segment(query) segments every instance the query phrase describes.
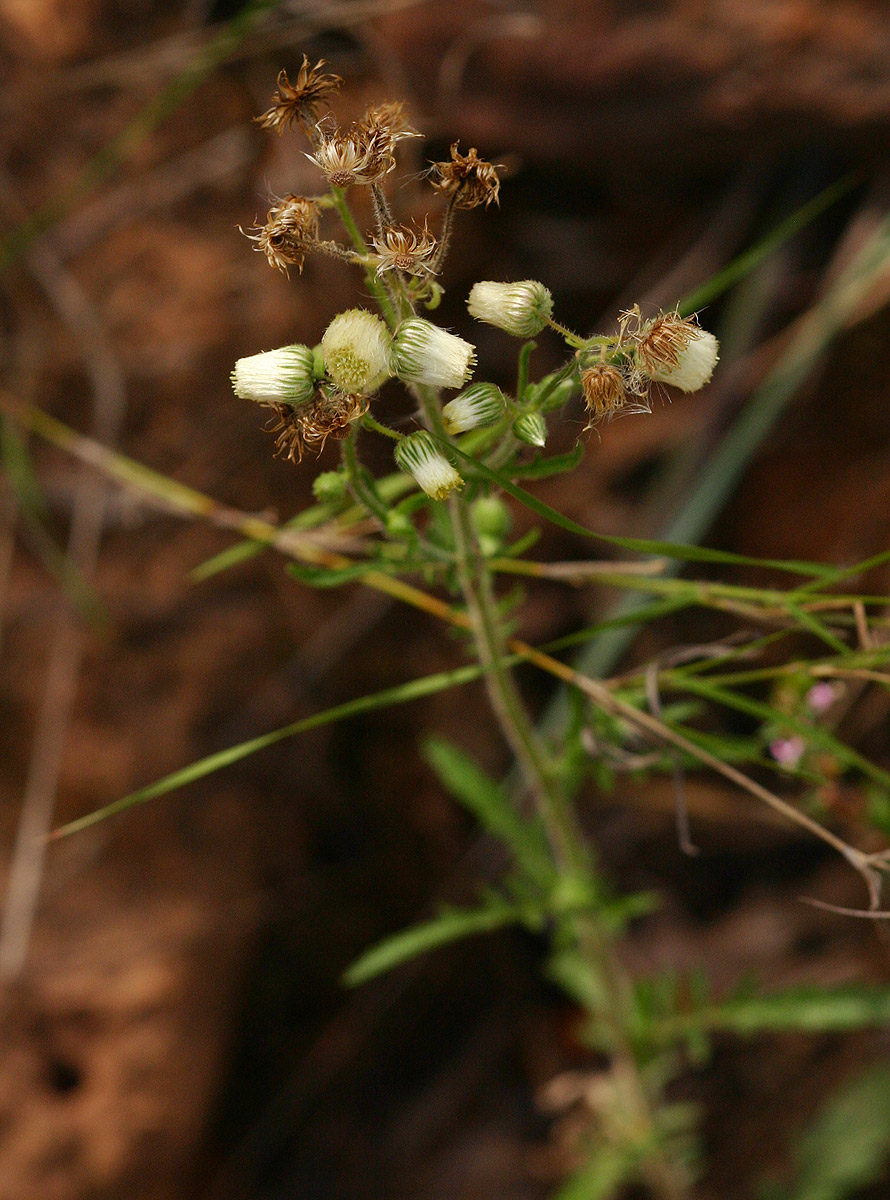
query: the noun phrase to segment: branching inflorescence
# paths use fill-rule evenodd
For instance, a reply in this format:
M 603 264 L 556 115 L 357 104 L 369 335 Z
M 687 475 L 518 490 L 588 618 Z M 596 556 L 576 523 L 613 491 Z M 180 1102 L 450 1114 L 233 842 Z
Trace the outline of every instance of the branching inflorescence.
M 321 450 L 327 439 L 347 437 L 351 425 L 367 414 L 383 381 L 394 376 L 412 388 L 460 389 L 470 381 L 477 362 L 473 345 L 418 315 L 418 307 L 436 308 L 443 290 L 438 282 L 451 241 L 454 213 L 499 203 L 500 181 L 497 168 L 472 148 L 464 155 L 455 141 L 447 161 L 433 163 L 427 174 L 431 186 L 444 200 L 438 236 L 430 231 L 428 217 L 421 228 L 395 222 L 382 185 L 395 168 L 398 143 L 421 136 L 410 126 L 401 103 L 375 105 L 344 131 L 329 114 L 319 118 L 319 111 L 339 89 L 343 81 L 304 58 L 293 85 L 282 70 L 272 106 L 258 121 L 279 133 L 297 123 L 312 143 L 308 156 L 325 175 L 331 191 L 320 197 L 289 195 L 272 206 L 265 222 L 250 235 L 272 266 L 285 272 L 293 265 L 301 272 L 307 255 L 319 251 L 358 265 L 372 281 L 388 325 L 360 308 L 336 316 L 316 348 L 294 346 L 239 361 L 232 376 L 236 394 L 274 409 L 279 453 L 298 461 L 306 450 Z M 524 280 L 513 282 L 480 281 L 473 286 L 467 303 L 470 316 L 527 340 L 549 326 L 563 336 L 574 354 L 563 376 L 579 390 L 587 413 L 587 428 L 622 415 L 649 411 L 652 386 L 665 383 L 691 393 L 708 383 L 719 355 L 715 337 L 675 311 L 644 319 L 637 307 L 622 315 L 616 334 L 583 339 L 553 320 L 553 297 L 543 282 Z M 447 438 L 486 426 L 497 426 L 502 435 L 503 456 L 519 444 L 542 448 L 546 440 L 546 387 L 510 397 L 489 385 L 473 384 L 441 409 L 423 405 L 423 422 L 439 440 L 437 453 L 448 461 Z M 370 188 L 378 227 L 363 238 L 350 218 L 351 245 L 320 237 L 322 214 L 333 207 L 344 213 L 343 190 L 355 185 Z M 430 494 L 441 500 L 464 482 L 454 463 Z M 396 458 L 401 465 L 415 461 L 415 456 L 403 453 Z M 387 430 L 394 441 L 417 436 Z M 562 403 L 568 398 L 565 387 L 557 392 Z

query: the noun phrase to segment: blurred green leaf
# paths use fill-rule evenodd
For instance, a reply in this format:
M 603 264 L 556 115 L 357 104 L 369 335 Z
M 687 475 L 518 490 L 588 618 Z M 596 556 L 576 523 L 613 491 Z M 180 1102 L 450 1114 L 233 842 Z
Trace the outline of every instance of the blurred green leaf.
M 405 962 L 429 951 L 466 937 L 488 932 L 522 921 L 525 915 L 523 908 L 493 901 L 484 907 L 471 910 L 447 909 L 429 921 L 409 928 L 387 938 L 366 952 L 349 967 L 342 977 L 346 986 L 356 986 Z
M 779 1200 L 842 1200 L 856 1190 L 874 1182 L 882 1175 L 890 1150 L 890 1067 L 881 1065 L 866 1072 L 846 1084 L 824 1104 L 812 1125 L 794 1150 L 795 1180 L 788 1189 L 774 1184 L 762 1189 L 761 1194 Z
M 507 843 L 514 853 L 517 861 L 528 873 L 541 882 L 549 880 L 553 874 L 545 833 L 539 821 L 526 819 L 517 814 L 507 790 L 492 779 L 463 751 L 443 738 L 430 736 L 423 744 L 423 755 L 436 773 L 445 788 L 492 834 Z
M 591 1149 L 589 1161 L 569 1179 L 555 1194 L 554 1200 L 612 1200 L 621 1186 L 632 1180 L 637 1173 L 641 1155 L 634 1147 L 599 1144 Z

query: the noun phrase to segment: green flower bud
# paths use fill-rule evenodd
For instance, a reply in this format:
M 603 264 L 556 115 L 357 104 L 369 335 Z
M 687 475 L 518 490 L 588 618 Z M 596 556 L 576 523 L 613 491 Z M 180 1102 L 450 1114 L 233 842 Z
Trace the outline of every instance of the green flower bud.
M 517 337 L 527 338 L 535 335 L 543 329 L 552 313 L 553 303 L 551 292 L 541 283 L 532 279 L 513 283 L 503 283 L 488 281 L 478 282 L 472 287 L 468 301 L 468 312 L 477 319 L 495 326 Z
M 493 424 L 503 415 L 506 407 L 506 400 L 502 392 L 494 384 L 483 382 L 472 385 L 444 406 L 442 414 L 445 429 L 448 434 L 453 435 L 481 426 Z
M 475 364 L 475 348 L 469 343 L 421 318 L 411 317 L 401 323 L 393 339 L 391 358 L 393 369 L 400 380 L 440 387 L 456 388 L 463 385 L 471 375 Z
M 547 427 L 543 417 L 538 412 L 530 412 L 522 415 L 513 423 L 512 430 L 517 439 L 532 446 L 543 447 L 546 441 Z
M 416 532 L 413 524 L 408 516 L 397 510 L 392 510 L 387 514 L 386 525 L 387 531 L 391 536 L 400 538 L 413 537 Z
M 339 501 L 347 495 L 348 489 L 348 482 L 346 476 L 340 471 L 328 471 L 320 474 L 315 478 L 312 487 L 313 493 L 317 501 L 321 503 L 331 503 Z
M 231 375 L 234 391 L 239 397 L 260 403 L 298 406 L 311 399 L 315 392 L 316 384 L 313 374 L 313 351 L 306 346 L 297 344 L 239 359 Z
M 481 497 L 474 501 L 471 507 L 471 517 L 474 528 L 478 535 L 489 537 L 499 542 L 509 534 L 512 523 L 512 514 L 503 500 L 495 496 Z

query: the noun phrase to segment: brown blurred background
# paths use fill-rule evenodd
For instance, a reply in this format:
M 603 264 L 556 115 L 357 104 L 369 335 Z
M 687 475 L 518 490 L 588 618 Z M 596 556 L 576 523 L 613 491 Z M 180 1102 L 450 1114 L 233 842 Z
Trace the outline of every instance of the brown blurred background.
M 881 0 L 592 0 L 280 3 L 155 127 L 133 132 L 132 123 L 239 13 L 234 0 L 0 0 L 0 227 L 7 235 L 52 201 L 59 209 L 0 277 L 3 389 L 244 512 L 290 516 L 310 501 L 314 474 L 337 464 L 336 446 L 298 468 L 274 459 L 261 412 L 232 396 L 228 376 L 235 358 L 296 340 L 314 344 L 334 313 L 359 301 L 360 284 L 345 266 L 319 258 L 289 280 L 275 274 L 238 231 L 264 216 L 269 196 L 320 188 L 300 135 L 271 137 L 255 127 L 280 70 L 320 56 L 347 81 L 337 111 L 345 122 L 373 101 L 402 97 L 427 142 L 410 145 L 394 201 L 406 217 L 438 212 L 421 171 L 456 139 L 506 167 L 500 209 L 466 214 L 445 273 L 441 322 L 476 341 L 483 370 L 508 387 L 515 348 L 505 336 L 469 323 L 463 304 L 473 280 L 539 277 L 553 290 L 560 319 L 581 330 L 609 329 L 622 306 L 672 304 L 822 189 L 852 171 L 851 189 L 701 320 L 724 339 L 724 360 L 712 389 L 605 428 L 578 472 L 539 487 L 547 502 L 603 532 L 656 536 L 690 493 L 715 447 L 785 344 L 783 331 L 815 302 L 881 216 L 890 198 L 890 11 Z M 542 947 L 516 933 L 454 948 L 350 995 L 338 977 L 362 948 L 444 900 L 461 901 L 494 866 L 488 849 L 417 756 L 418 739 L 431 728 L 452 737 L 498 774 L 510 764 L 476 686 L 302 736 L 58 845 L 31 867 L 40 897 L 33 929 L 8 929 L 0 1029 L 0 1196 L 5 1200 L 279 1200 L 536 1200 L 551 1193 L 565 1168 L 560 1123 L 535 1100 L 548 1079 L 586 1063 L 569 1006 L 537 976 Z M 25 800 L 68 821 L 207 754 L 341 701 L 464 661 L 462 646 L 423 616 L 393 609 L 363 590 L 313 592 L 294 585 L 271 553 L 196 585 L 187 573 L 233 539 L 204 525 L 161 514 L 35 440 L 30 447 L 56 542 L 71 541 L 103 609 L 89 621 L 72 613 L 38 532 L 4 485 L 0 539 L 2 870 L 8 877 Z M 699 859 L 678 853 L 666 782 L 583 795 L 586 817 L 616 887 L 657 891 L 662 907 L 628 939 L 626 958 L 639 972 L 707 963 L 719 990 L 752 971 L 773 984 L 889 978 L 887 951 L 871 930 L 797 904 L 802 893 L 857 906 L 863 901 L 841 864 L 704 777 L 689 783 Z M 890 326 L 879 281 L 765 439 L 707 533 L 709 543 L 747 554 L 852 562 L 886 548 L 890 497 Z M 702 1105 L 708 1166 L 696 1195 L 709 1200 L 750 1196 L 753 1179 L 782 1158 L 819 1098 L 858 1064 L 887 1052 L 886 1034 L 719 1042 L 713 1064 L 683 1080 L 680 1096 Z M 545 587 L 531 593 L 521 632 L 533 641 L 560 636 L 605 610 L 613 596 Z M 629 652 L 637 658 L 712 634 L 704 617 L 665 622 Z M 876 700 L 846 736 L 883 762 L 887 756 L 887 701 Z M 552 529 L 535 553 L 564 559 L 589 551 Z M 859 829 L 864 798 L 851 788 L 838 797 L 838 818 Z M 125 129 L 134 134 L 92 182 L 82 174 Z M 555 442 L 570 446 L 582 419 L 570 409 Z M 536 707 L 550 697 L 546 680 L 522 677 Z M 558 362 L 559 346 L 542 337 L 539 371 Z M 406 410 L 395 392 L 384 399 L 395 419 Z M 377 469 L 388 469 L 385 449 L 369 446 Z

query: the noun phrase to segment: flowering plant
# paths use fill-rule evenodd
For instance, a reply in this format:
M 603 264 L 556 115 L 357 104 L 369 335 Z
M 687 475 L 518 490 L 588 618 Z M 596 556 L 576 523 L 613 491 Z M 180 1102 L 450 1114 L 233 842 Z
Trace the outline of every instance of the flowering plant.
M 628 690 L 602 683 L 509 635 L 495 584 L 498 573 L 582 580 L 593 575 L 626 587 L 645 574 L 644 588 L 667 597 L 692 594 L 703 604 L 711 586 L 653 578 L 648 564 L 552 565 L 525 560 L 526 539 L 510 546 L 507 495 L 574 533 L 592 536 L 532 496 L 517 481 L 572 469 L 582 452 L 545 457 L 549 421 L 572 402 L 583 406 L 586 431 L 618 417 L 651 412 L 652 397 L 662 387 L 692 393 L 708 385 L 718 361 L 718 340 L 680 307 L 645 317 L 637 305 L 619 315 L 614 332 L 581 337 L 556 320 L 552 292 L 538 280 L 476 281 L 467 300 L 468 315 L 521 340 L 515 391 L 476 378 L 476 346 L 428 319 L 442 297 L 441 276 L 459 212 L 500 202 L 498 167 L 453 143 L 448 160 L 432 164 L 428 178 L 442 200 L 437 233 L 398 222 L 385 189 L 401 141 L 418 136 L 398 103 L 373 107 L 345 132 L 319 111 L 342 83 L 305 59 L 294 86 L 282 72 L 273 105 L 259 123 L 278 132 L 298 123 L 310 142 L 309 156 L 326 178 L 329 191 L 316 197 L 289 196 L 276 203 L 252 237 L 274 268 L 302 267 L 308 253 L 326 253 L 359 268 L 380 314 L 354 308 L 333 317 L 318 347 L 292 346 L 238 361 L 232 377 L 237 394 L 274 410 L 278 452 L 295 461 L 332 439 L 343 441 L 342 466 L 317 478 L 315 496 L 334 513 L 351 502 L 377 523 L 376 538 L 363 563 L 346 560 L 300 573 L 304 580 L 328 585 L 360 578 L 469 632 L 494 715 L 519 767 L 513 790 L 487 781 L 461 751 L 438 740 L 429 749 L 430 760 L 456 795 L 512 852 L 513 870 L 471 910 L 451 910 L 368 951 L 346 975 L 355 984 L 442 942 L 512 923 L 552 935 L 548 971 L 586 1014 L 584 1040 L 608 1062 L 570 1101 L 589 1110 L 575 1153 L 577 1196 L 607 1197 L 634 1178 L 665 1199 L 684 1195 L 691 1177 L 694 1115 L 665 1099 L 686 1034 L 691 1056 L 700 1056 L 715 1011 L 732 1026 L 733 998 L 722 1006 L 701 993 L 681 1021 L 685 993 L 674 976 L 651 985 L 630 978 L 616 951 L 616 940 L 630 918 L 650 905 L 650 897 L 612 898 L 572 801 L 579 755 L 599 780 L 641 763 L 674 776 L 680 846 L 693 854 L 682 788 L 683 764 L 706 764 L 838 849 L 869 883 L 873 900 L 886 855 L 862 853 L 728 763 L 694 730 L 662 708 L 657 685 L 667 676 L 692 695 L 731 704 L 730 696 L 693 671 L 651 672 Z M 510 672 L 515 659 L 533 663 L 570 685 L 579 703 L 579 722 L 558 747 L 535 728 Z M 756 753 L 766 746 L 779 770 L 794 773 L 810 737 L 825 737 L 812 721 L 789 714 L 777 729 L 765 707 Z M 411 429 L 388 427 L 374 411 L 380 387 L 395 379 L 414 397 Z M 398 484 L 375 479 L 359 460 L 360 431 L 392 440 Z M 551 329 L 568 348 L 564 365 L 539 380 L 530 378 L 531 339 Z M 347 200 L 347 188 L 368 188 L 375 227 L 363 235 Z M 464 604 L 457 609 L 399 579 L 413 573 L 451 588 Z M 604 538 L 638 550 L 696 558 L 692 548 Z M 322 237 L 322 217 L 337 213 L 349 242 Z M 772 1017 L 781 1025 L 797 1002 L 779 1000 Z M 768 594 L 744 588 L 747 615 Z M 815 714 L 826 686 L 815 684 L 808 693 Z M 656 742 L 655 753 L 640 754 L 639 738 Z M 730 586 L 720 594 L 730 608 L 739 598 Z

